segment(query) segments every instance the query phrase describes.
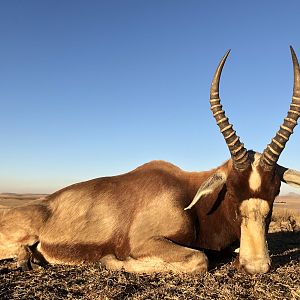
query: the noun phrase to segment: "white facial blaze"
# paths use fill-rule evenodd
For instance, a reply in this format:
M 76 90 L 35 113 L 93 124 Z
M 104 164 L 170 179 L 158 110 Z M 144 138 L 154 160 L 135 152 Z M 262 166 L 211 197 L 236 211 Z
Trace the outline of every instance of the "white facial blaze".
M 257 169 L 257 165 L 258 166 L 261 154 L 257 153 L 255 153 L 254 158 L 254 160 L 252 164 L 252 171 L 249 178 L 249 186 L 252 191 L 257 191 L 260 189 L 261 185 L 261 177 Z
M 245 268 L 248 273 L 253 274 L 260 273 L 264 273 L 268 271 L 270 266 L 270 260 L 267 246 L 265 230 L 265 219 L 270 209 L 268 202 L 261 199 L 252 198 L 243 201 L 240 207 L 241 214 L 242 218 L 241 228 L 240 251 L 240 264 Z

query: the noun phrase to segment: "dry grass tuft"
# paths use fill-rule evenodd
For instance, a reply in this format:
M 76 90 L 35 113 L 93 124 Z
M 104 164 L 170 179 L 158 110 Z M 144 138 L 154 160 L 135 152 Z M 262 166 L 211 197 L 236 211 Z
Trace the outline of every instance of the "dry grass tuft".
M 300 210 L 294 210 L 283 208 L 275 208 L 272 215 L 272 221 L 270 225 L 270 232 L 277 231 L 300 231 Z

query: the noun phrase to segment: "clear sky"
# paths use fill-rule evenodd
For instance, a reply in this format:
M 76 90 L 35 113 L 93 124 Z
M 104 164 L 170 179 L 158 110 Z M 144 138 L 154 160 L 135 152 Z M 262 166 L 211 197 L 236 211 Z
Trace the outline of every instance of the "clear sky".
M 209 109 L 209 90 L 212 77 L 219 60 L 228 48 L 233 49 L 224 69 L 221 85 L 221 97 L 227 114 L 247 148 L 262 151 L 275 134 L 288 110 L 292 94 L 293 76 L 289 45 L 293 46 L 300 59 L 300 0 L 280 1 L 192 1 L 160 0 L 54 1 L 11 0 L 0 2 L 0 61 L 1 145 L 0 192 L 52 192 L 66 185 L 91 178 L 122 173 L 153 159 L 167 160 L 187 170 L 201 170 L 213 168 L 229 158 L 227 147 L 217 127 Z M 295 131 L 279 161 L 282 165 L 300 170 L 300 125 Z

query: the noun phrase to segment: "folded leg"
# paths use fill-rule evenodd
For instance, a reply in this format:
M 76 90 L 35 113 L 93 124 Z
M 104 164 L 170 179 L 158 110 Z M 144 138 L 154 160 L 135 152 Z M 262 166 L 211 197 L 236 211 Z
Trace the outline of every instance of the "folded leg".
M 113 255 L 107 255 L 101 259 L 101 263 L 108 269 L 117 270 L 123 269 L 129 272 L 144 273 L 163 272 L 167 272 L 171 271 L 175 273 L 201 273 L 207 271 L 208 263 L 206 255 L 200 251 L 181 246 L 170 241 L 164 238 L 152 238 L 143 244 L 143 246 L 138 249 L 133 250 L 130 256 L 124 260 L 119 260 Z

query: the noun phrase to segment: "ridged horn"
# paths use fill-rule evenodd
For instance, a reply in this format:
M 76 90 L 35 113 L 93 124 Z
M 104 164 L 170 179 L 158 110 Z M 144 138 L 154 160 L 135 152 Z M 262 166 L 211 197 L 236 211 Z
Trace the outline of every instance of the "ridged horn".
M 223 67 L 228 56 L 231 50 L 228 50 L 220 62 L 217 68 L 212 81 L 210 92 L 210 103 L 212 112 L 215 119 L 225 140 L 230 152 L 233 162 L 234 166 L 237 170 L 242 171 L 246 169 L 250 165 L 250 161 L 248 157 L 248 153 L 243 143 L 240 142 L 240 139 L 237 135 L 225 114 L 225 112 L 222 108 L 220 101 L 219 92 L 219 84 L 222 71 Z
M 260 162 L 262 167 L 267 170 L 271 170 L 275 165 L 279 158 L 281 153 L 285 147 L 286 144 L 290 136 L 293 132 L 294 127 L 297 125 L 297 121 L 300 115 L 300 72 L 298 60 L 296 55 L 291 45 L 290 47 L 294 72 L 294 83 L 292 101 L 286 118 L 285 118 L 283 123 L 273 139 L 270 144 L 268 144 L 262 155 Z

